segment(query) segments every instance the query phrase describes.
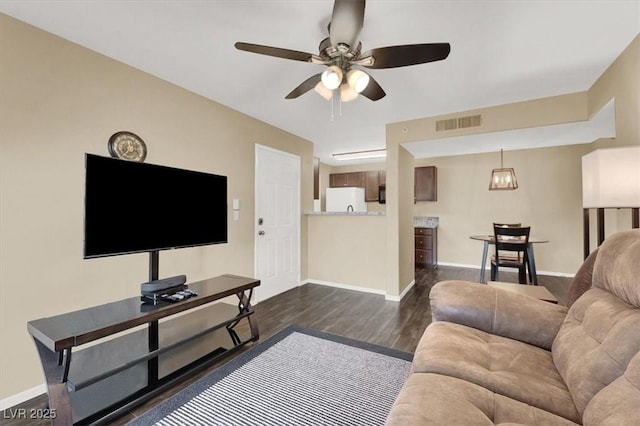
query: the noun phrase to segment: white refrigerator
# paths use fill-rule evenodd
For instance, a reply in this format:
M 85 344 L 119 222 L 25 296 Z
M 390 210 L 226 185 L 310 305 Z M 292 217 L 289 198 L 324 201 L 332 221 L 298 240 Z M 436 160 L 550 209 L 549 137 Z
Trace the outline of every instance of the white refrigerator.
M 367 205 L 365 201 L 365 189 L 361 187 L 343 187 L 339 188 L 326 188 L 326 212 L 367 212 Z

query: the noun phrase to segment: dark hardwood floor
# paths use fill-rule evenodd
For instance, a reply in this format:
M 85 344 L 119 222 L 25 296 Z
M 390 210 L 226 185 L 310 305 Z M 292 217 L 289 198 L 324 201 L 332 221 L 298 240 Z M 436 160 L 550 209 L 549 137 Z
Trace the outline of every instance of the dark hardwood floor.
M 416 269 L 416 283 L 400 302 L 385 301 L 384 296 L 312 284 L 306 284 L 262 302 L 255 306 L 262 341 L 290 324 L 295 324 L 413 353 L 424 330 L 431 321 L 431 311 L 429 305 L 429 291 L 435 283 L 445 280 L 459 280 L 478 281 L 480 270 L 440 266 L 436 270 Z M 174 388 L 159 395 L 108 425 L 124 425 L 133 419 L 195 381 L 213 369 L 249 348 L 248 344 L 203 372 L 192 377 Z M 28 413 L 46 406 L 46 395 L 42 395 L 1 413 L 0 424 L 9 426 L 46 425 L 48 421 L 32 419 L 16 418 L 17 410 L 24 409 Z M 538 276 L 539 284 L 548 288 L 558 299 L 560 304 L 566 304 L 567 290 L 572 278 Z M 501 272 L 500 280 L 517 283 L 517 272 Z

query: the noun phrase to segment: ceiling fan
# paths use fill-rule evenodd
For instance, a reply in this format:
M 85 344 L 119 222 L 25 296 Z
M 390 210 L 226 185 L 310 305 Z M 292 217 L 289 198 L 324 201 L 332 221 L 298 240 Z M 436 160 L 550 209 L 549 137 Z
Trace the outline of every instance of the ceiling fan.
M 450 43 L 436 43 L 401 45 L 377 48 L 361 53 L 362 45 L 359 38 L 363 25 L 366 0 L 335 0 L 330 23 L 328 28 L 329 36 L 320 42 L 318 55 L 314 54 L 282 48 L 239 42 L 235 43 L 235 47 L 239 50 L 281 58 L 317 64 L 326 66 L 324 71 L 310 77 L 290 92 L 285 98 L 293 99 L 313 89 L 327 100 L 332 98 L 334 91 L 339 90 L 341 102 L 346 102 L 354 99 L 360 94 L 373 101 L 383 98 L 386 94 L 382 88 L 370 75 L 359 68 L 380 69 L 401 67 L 443 60 L 450 54 Z

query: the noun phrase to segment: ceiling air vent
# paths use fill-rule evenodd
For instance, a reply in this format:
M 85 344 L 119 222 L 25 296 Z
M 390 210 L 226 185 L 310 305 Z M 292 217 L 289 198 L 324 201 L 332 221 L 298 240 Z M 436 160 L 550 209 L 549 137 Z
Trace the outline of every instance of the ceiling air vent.
M 477 127 L 481 125 L 481 115 L 472 115 L 474 116 L 470 116 L 460 117 L 458 119 L 458 128 L 462 128 Z
M 445 119 L 436 121 L 436 132 L 442 131 L 453 130 L 457 129 L 458 125 L 457 121 L 459 121 L 455 118 L 451 118 L 453 119 Z
M 460 117 L 456 118 L 446 119 L 436 121 L 436 132 L 444 131 L 474 127 L 478 127 L 482 125 L 481 115 L 477 115 Z

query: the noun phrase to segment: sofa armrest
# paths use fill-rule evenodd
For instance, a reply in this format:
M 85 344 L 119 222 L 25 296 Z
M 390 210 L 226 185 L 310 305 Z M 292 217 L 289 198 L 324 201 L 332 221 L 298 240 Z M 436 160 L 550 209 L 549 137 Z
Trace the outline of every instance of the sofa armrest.
M 430 298 L 433 320 L 453 322 L 482 330 L 489 333 L 517 340 L 550 350 L 556 335 L 568 311 L 566 307 L 539 300 L 535 298 L 480 284 L 466 281 L 443 281 L 435 284 L 430 293 Z

